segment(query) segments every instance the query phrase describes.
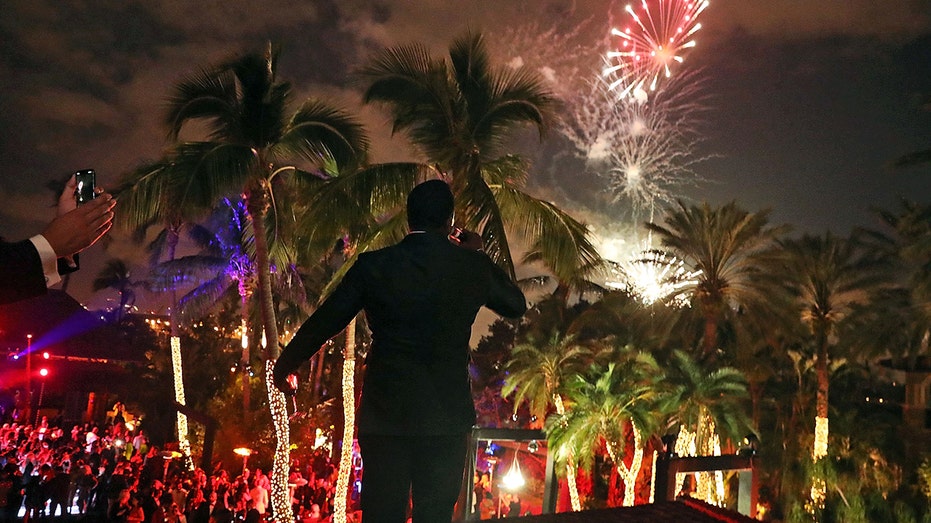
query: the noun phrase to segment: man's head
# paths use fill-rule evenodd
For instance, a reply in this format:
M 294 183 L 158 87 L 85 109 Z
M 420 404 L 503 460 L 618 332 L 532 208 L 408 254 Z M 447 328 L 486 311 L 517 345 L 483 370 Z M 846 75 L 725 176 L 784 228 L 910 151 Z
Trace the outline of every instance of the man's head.
M 452 224 L 454 205 L 453 195 L 448 185 L 445 181 L 434 179 L 422 183 L 416 186 L 410 193 L 407 200 L 407 214 L 409 229 L 414 230 L 438 230 L 446 232 Z

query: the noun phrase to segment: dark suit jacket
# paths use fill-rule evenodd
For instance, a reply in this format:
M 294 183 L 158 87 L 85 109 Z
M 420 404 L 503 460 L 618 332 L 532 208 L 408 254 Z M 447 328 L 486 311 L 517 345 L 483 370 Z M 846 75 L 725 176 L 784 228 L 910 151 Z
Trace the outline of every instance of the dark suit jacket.
M 361 255 L 334 292 L 302 326 L 280 357 L 274 370 L 276 381 L 292 372 L 319 349 L 324 342 L 342 330 L 360 310 L 364 310 L 372 335 L 372 346 L 367 358 L 357 422 L 360 433 L 391 435 L 435 435 L 465 433 L 476 422 L 468 372 L 471 326 L 480 308 L 485 306 L 505 317 L 519 317 L 526 309 L 525 298 L 517 286 L 485 254 L 453 245 L 445 236 L 433 233 L 412 233 L 395 246 Z
M 47 290 L 40 256 L 34 245 L 28 239 L 16 243 L 0 242 L 0 303 L 9 303 L 44 294 Z
M 47 290 L 41 259 L 38 252 L 30 240 L 25 240 L 13 243 L 0 240 L 0 303 L 9 303 L 45 294 Z M 58 265 L 59 273 L 64 274 L 77 268 L 69 268 L 60 258 Z

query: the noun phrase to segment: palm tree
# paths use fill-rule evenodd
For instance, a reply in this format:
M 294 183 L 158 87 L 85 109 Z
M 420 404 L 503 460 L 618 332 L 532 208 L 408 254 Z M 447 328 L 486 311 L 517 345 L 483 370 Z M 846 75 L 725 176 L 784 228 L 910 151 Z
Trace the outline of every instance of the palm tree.
M 114 322 L 119 322 L 132 307 L 136 297 L 134 288 L 142 286 L 143 282 L 132 280 L 130 270 L 124 261 L 119 259 L 110 259 L 100 271 L 92 283 L 93 290 L 114 289 L 119 293 L 120 300 L 118 305 L 112 312 Z
M 649 437 L 658 425 L 661 417 L 662 394 L 659 384 L 661 374 L 655 361 L 651 356 L 627 349 L 618 361 L 589 367 L 588 372 L 574 376 L 569 382 L 566 393 L 569 405 L 564 415 L 551 415 L 546 424 L 548 443 L 557 461 L 563 463 L 573 456 L 583 468 L 591 468 L 596 453 L 602 446 L 616 467 L 625 484 L 624 506 L 632 506 L 635 500 L 635 484 L 642 465 L 645 436 Z M 627 439 L 626 429 L 629 427 L 632 434 L 634 453 L 628 466 L 625 462 L 624 455 Z
M 177 178 L 170 160 L 145 164 L 123 175 L 121 187 L 116 191 L 121 200 L 121 212 L 117 214 L 117 222 L 134 232 L 132 237 L 141 242 L 149 227 L 160 222 L 164 226 L 148 247 L 151 265 L 157 264 L 163 252 L 169 261 L 174 259 L 179 241 L 183 230 L 197 237 L 196 220 L 206 212 L 202 204 L 194 205 L 190 201 L 202 202 L 204 197 L 190 199 L 189 187 Z M 181 353 L 181 336 L 177 289 L 175 284 L 167 287 L 170 297 L 169 314 L 170 334 L 169 341 L 174 380 L 175 401 L 182 406 L 186 404 Z M 187 419 L 183 413 L 177 412 L 177 432 L 179 445 L 191 466 Z
M 700 352 L 703 358 L 713 359 L 719 347 L 718 331 L 722 323 L 739 307 L 750 309 L 767 309 L 766 305 L 772 297 L 770 285 L 766 282 L 766 259 L 773 242 L 787 228 L 783 227 L 767 227 L 768 211 L 749 213 L 739 208 L 733 202 L 715 209 L 706 203 L 700 206 L 687 206 L 680 201 L 677 209 L 666 215 L 665 224 L 647 223 L 647 228 L 658 235 L 662 245 L 695 271 L 700 271 L 692 284 L 680 290 L 692 294 L 704 321 L 704 327 Z
M 677 350 L 673 352 L 665 379 L 665 384 L 668 388 L 666 399 L 670 414 L 669 423 L 680 425 L 676 444 L 675 452 L 682 456 L 721 455 L 721 436 L 734 440 L 745 435 L 750 425 L 742 403 L 747 394 L 747 385 L 744 375 L 735 368 L 724 367 L 709 371 L 685 352 Z M 701 498 L 713 503 L 723 500 L 723 477 L 718 471 L 714 485 L 706 473 L 699 477 L 698 491 Z
M 931 268 L 927 265 L 931 257 L 931 207 L 903 200 L 900 212 L 880 211 L 879 216 L 885 231 L 867 231 L 869 247 L 888 260 L 891 274 L 895 276 L 876 296 L 875 306 L 864 307 L 857 311 L 853 327 L 854 332 L 851 341 L 857 344 L 857 352 L 879 357 L 892 356 L 895 364 L 912 370 L 916 367 L 919 357 L 927 355 L 931 341 Z M 870 334 L 866 336 L 856 336 L 857 332 Z
M 554 332 L 548 340 L 531 339 L 514 347 L 511 353 L 511 358 L 506 365 L 506 377 L 501 393 L 504 398 L 514 394 L 515 413 L 522 401 L 527 401 L 532 415 L 543 421 L 550 407 L 553 406 L 557 415 L 565 415 L 566 411 L 563 400 L 565 382 L 569 377 L 581 373 L 590 364 L 593 353 L 591 344 L 579 342 L 575 337 Z M 575 474 L 576 466 L 574 457 L 569 453 L 566 468 L 571 504 L 574 511 L 582 510 Z
M 508 230 L 514 231 L 530 245 L 528 257 L 542 261 L 564 285 L 569 285 L 595 270 L 602 261 L 588 237 L 586 227 L 549 202 L 534 198 L 523 192 L 528 170 L 527 164 L 516 156 L 500 155 L 506 139 L 515 128 L 528 124 L 542 135 L 552 118 L 555 102 L 536 74 L 528 71 L 493 67 L 481 34 L 468 34 L 455 40 L 450 47 L 448 60 L 432 58 L 424 45 L 413 45 L 390 48 L 379 53 L 359 74 L 367 86 L 363 97 L 366 103 L 377 102 L 389 108 L 394 132 L 405 132 L 431 163 L 449 179 L 457 200 L 457 220 L 463 227 L 481 232 L 488 255 L 514 276 L 514 263 L 508 242 Z
M 197 226 L 191 227 L 192 239 L 200 248 L 200 252 L 163 262 L 153 268 L 156 278 L 167 289 L 193 280 L 195 286 L 177 301 L 179 323 L 187 323 L 204 315 L 232 292 L 238 295 L 241 313 L 242 345 L 240 369 L 243 391 L 243 414 L 247 417 L 250 407 L 250 338 L 247 332 L 250 326 L 251 298 L 254 293 L 256 282 L 254 235 L 242 200 L 232 201 L 225 197 L 209 219 L 208 227 Z M 276 269 L 272 282 L 280 298 L 290 298 L 299 308 L 307 303 L 302 286 L 293 284 L 300 278 L 284 249 L 280 248 L 282 242 L 273 242 L 270 246 L 270 260 Z
M 338 165 L 346 165 L 362 157 L 368 144 L 361 126 L 346 113 L 317 100 L 307 100 L 289 117 L 290 85 L 277 80 L 277 54 L 270 44 L 264 53 L 247 54 L 196 74 L 178 83 L 170 100 L 166 120 L 172 145 L 150 187 L 173 186 L 172 194 L 181 196 L 170 204 L 182 208 L 210 208 L 223 196 L 242 193 L 255 236 L 256 296 L 260 305 L 262 326 L 266 337 L 266 383 L 277 443 L 273 474 L 272 496 L 276 514 L 286 519 L 291 510 L 286 488 L 289 444 L 288 425 L 283 395 L 275 389 L 270 378 L 272 365 L 279 353 L 279 342 L 270 282 L 268 230 L 274 230 L 277 222 L 266 223 L 266 216 L 284 219 L 276 210 L 274 187 L 288 180 L 305 181 L 316 178 L 315 172 L 326 158 L 332 158 Z M 202 123 L 209 129 L 207 139 L 202 141 L 180 141 L 182 132 L 195 122 Z
M 882 281 L 881 260 L 869 253 L 855 238 L 847 239 L 839 238 L 829 233 L 823 236 L 806 235 L 796 240 L 783 241 L 782 246 L 787 255 L 785 261 L 785 276 L 796 297 L 801 320 L 807 325 L 813 338 L 817 381 L 815 441 L 812 455 L 816 462 L 827 455 L 829 430 L 828 423 L 829 364 L 832 348 L 836 343 L 836 335 L 839 324 L 853 311 L 855 306 L 867 303 L 871 293 Z M 824 487 L 823 478 L 814 478 L 815 484 L 812 489 L 812 500 L 817 507 L 823 505 Z

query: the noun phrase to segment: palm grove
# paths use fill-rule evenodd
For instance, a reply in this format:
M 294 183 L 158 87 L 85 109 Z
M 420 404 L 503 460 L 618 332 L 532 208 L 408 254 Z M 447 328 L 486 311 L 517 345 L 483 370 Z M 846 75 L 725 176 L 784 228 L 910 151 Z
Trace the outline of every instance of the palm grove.
M 419 162 L 372 163 L 367 132 L 350 112 L 318 98 L 295 103 L 291 86 L 278 78 L 278 52 L 272 47 L 203 69 L 173 86 L 164 120 L 168 143 L 162 157 L 124 175 L 119 193 L 122 225 L 150 243 L 152 270 L 145 285 L 170 295 L 170 328 L 163 349 L 153 351 L 147 377 L 172 376 L 173 391 L 152 389 L 222 418 L 220 445 L 248 441 L 273 460 L 273 508 L 285 521 L 290 510 L 286 482 L 290 448 L 309 448 L 316 428 L 337 442 L 352 437 L 355 384 L 368 341 L 362 316 L 306 365 L 298 398 L 307 414 L 289 420 L 285 398 L 266 379 L 282 342 L 344 273 L 358 253 L 394 243 L 405 235 L 404 198 L 416 182 L 438 177 L 448 180 L 456 197 L 456 223 L 481 233 L 489 256 L 514 276 L 516 264 L 546 275 L 523 281 L 535 305 L 521 323 L 496 322 L 475 351 L 476 389 L 502 390 L 495 406 L 535 415 L 513 417 L 545 428 L 561 476 L 568 479 L 573 509 L 603 505 L 614 491 L 617 505 L 648 501 L 650 462 L 662 435 L 677 434 L 677 452 L 694 455 L 731 451 L 749 433 L 761 439 L 763 500 L 797 520 L 818 512 L 827 520 L 852 521 L 851 515 L 894 521 L 903 514 L 928 512 L 904 438 L 899 436 L 900 415 L 864 399 L 902 392 L 879 378 L 869 364 L 883 357 L 902 368 L 918 368 L 927 354 L 931 324 L 931 215 L 927 206 L 912 204 L 881 215 L 880 229 L 840 236 L 791 236 L 786 227 L 769 223 L 767 212 L 747 212 L 734 203 L 717 207 L 679 203 L 649 227 L 663 252 L 687 265 L 693 278 L 679 283 L 667 302 L 644 303 L 632 292 L 604 289 L 596 282 L 609 264 L 599 256 L 584 225 L 552 203 L 527 193 L 530 163 L 509 152 L 515 131 L 532 128 L 541 138 L 558 117 L 560 103 L 535 73 L 495 65 L 480 34 L 468 34 L 453 41 L 446 56 L 434 56 L 422 45 L 385 48 L 355 72 L 365 103 L 379 107 L 419 154 Z M 124 266 L 113 262 L 95 286 L 137 287 Z M 178 413 L 175 436 L 186 453 L 199 431 Z M 725 502 L 724 477 L 702 479 L 705 498 Z M 513 424 L 512 418 L 490 417 L 490 423 Z M 340 466 L 349 468 L 346 444 Z M 218 375 L 232 363 L 236 374 Z

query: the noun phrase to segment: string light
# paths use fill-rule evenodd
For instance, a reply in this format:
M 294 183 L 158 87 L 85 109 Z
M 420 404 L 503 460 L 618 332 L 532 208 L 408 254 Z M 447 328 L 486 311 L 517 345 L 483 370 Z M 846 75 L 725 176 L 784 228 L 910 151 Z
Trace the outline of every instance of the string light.
M 570 501 L 572 511 L 576 512 L 581 511 L 581 499 L 578 490 L 578 486 L 576 476 L 576 470 L 577 468 L 573 452 L 570 451 L 567 457 L 566 470 Z M 554 393 L 553 398 L 557 414 L 561 416 L 565 414 L 565 407 L 560 395 Z
M 816 462 L 821 458 L 827 455 L 829 429 L 828 426 L 828 418 L 824 417 L 816 417 L 815 434 L 813 453 L 813 458 Z
M 815 428 L 815 436 L 812 456 L 815 463 L 827 455 L 829 428 L 828 418 L 819 416 L 815 418 L 816 423 Z M 806 507 L 807 511 L 811 514 L 815 514 L 816 511 L 824 508 L 826 496 L 826 484 L 823 478 L 813 478 L 812 486 L 810 492 L 810 500 Z
M 181 405 L 186 405 L 183 383 L 181 352 L 181 341 L 179 336 L 172 336 L 170 339 L 171 357 L 173 372 L 174 389 L 176 402 Z M 179 447 L 186 460 L 190 460 L 191 451 L 190 442 L 188 438 L 188 425 L 187 416 L 179 411 L 177 414 L 177 427 Z
M 271 360 L 265 360 L 265 376 L 267 393 L 271 415 L 276 435 L 276 446 L 273 463 L 273 469 L 271 477 L 271 498 L 277 522 L 286 522 L 294 520 L 287 483 L 288 476 L 290 444 L 288 418 L 285 395 L 274 386 L 273 368 L 275 363 Z
M 657 474 L 656 465 L 658 457 L 658 452 L 654 450 L 652 458 L 652 470 L 651 468 L 652 475 L 651 479 L 650 488 L 649 503 L 652 504 L 655 502 L 655 496 L 656 474 Z
M 355 334 L 356 320 L 352 319 L 346 329 L 346 335 L 342 373 L 342 389 L 344 420 L 344 428 L 336 490 L 338 494 L 334 502 L 334 523 L 346 523 L 347 519 L 346 506 L 347 502 L 345 494 L 348 490 L 351 468 L 353 444 L 355 407 L 354 375 L 355 365 Z
M 642 441 L 642 435 L 636 424 L 631 423 L 634 440 L 634 454 L 632 458 L 630 467 L 625 470 L 625 475 L 624 479 L 625 487 L 625 491 L 623 503 L 624 506 L 633 506 L 635 502 L 635 490 L 636 480 L 642 466 L 643 455 L 644 451 Z

